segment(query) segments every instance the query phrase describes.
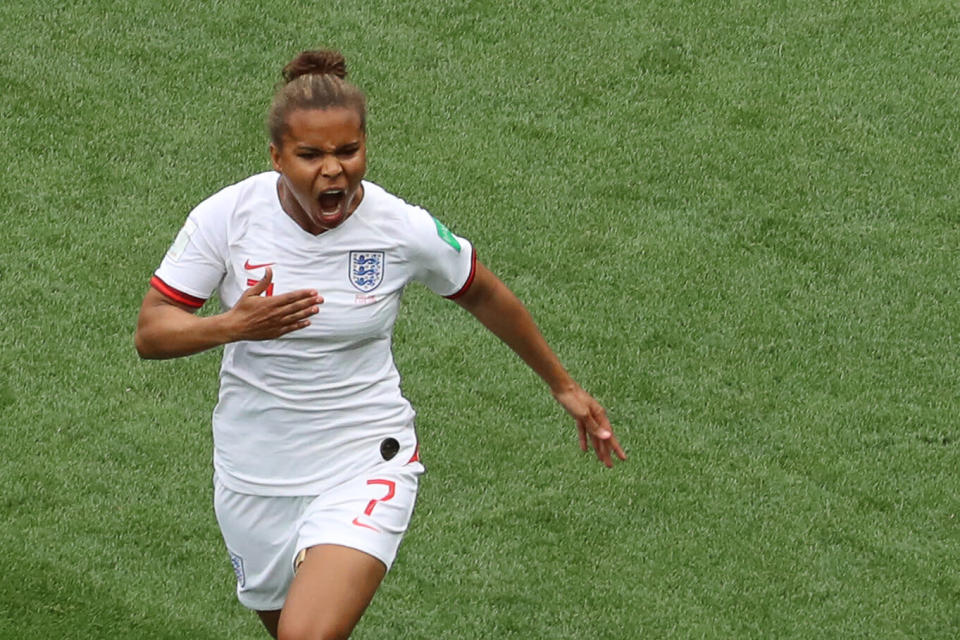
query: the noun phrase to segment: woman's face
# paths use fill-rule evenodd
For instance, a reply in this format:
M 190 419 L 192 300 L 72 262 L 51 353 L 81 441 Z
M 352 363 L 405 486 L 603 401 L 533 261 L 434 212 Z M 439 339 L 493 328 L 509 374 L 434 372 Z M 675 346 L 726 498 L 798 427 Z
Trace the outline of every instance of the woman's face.
M 353 109 L 342 107 L 325 109 L 301 109 L 293 111 L 288 115 L 286 132 L 279 147 L 271 142 L 270 150 L 273 166 L 281 175 L 278 187 L 281 203 L 285 211 L 309 233 L 318 234 L 338 226 L 352 214 L 363 197 L 361 182 L 366 172 L 365 134 L 362 128 L 360 115 Z

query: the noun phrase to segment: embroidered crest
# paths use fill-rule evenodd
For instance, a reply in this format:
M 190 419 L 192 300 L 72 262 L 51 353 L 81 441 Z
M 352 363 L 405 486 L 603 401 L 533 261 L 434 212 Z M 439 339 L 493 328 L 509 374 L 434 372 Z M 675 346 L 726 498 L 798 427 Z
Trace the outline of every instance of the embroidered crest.
M 236 575 L 238 585 L 242 588 L 245 586 L 245 576 L 242 557 L 228 550 L 233 568 Z
M 349 280 L 356 288 L 365 293 L 370 292 L 381 284 L 383 278 L 384 264 L 384 251 L 351 251 L 349 263 Z

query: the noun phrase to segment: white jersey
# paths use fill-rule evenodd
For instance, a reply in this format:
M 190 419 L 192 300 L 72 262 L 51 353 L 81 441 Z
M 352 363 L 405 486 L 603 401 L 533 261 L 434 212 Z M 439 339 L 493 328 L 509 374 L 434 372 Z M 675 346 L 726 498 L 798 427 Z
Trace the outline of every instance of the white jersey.
M 267 296 L 302 289 L 316 289 L 324 300 L 309 326 L 273 340 L 235 342 L 225 346 L 221 365 L 219 400 L 213 415 L 214 465 L 223 484 L 233 491 L 258 495 L 310 495 L 319 493 L 332 479 L 355 473 L 381 462 L 380 444 L 388 436 L 398 440 L 404 462 L 417 455 L 412 406 L 400 392 L 400 379 L 391 353 L 392 331 L 404 285 L 415 279 L 438 294 L 453 298 L 467 289 L 475 274 L 476 257 L 471 243 L 455 235 L 423 209 L 408 204 L 370 182 L 363 181 L 363 200 L 343 224 L 315 236 L 305 231 L 282 210 L 277 193 L 278 173 L 268 171 L 227 187 L 194 208 L 150 283 L 170 298 L 197 308 L 216 291 L 225 311 L 271 267 L 274 275 Z

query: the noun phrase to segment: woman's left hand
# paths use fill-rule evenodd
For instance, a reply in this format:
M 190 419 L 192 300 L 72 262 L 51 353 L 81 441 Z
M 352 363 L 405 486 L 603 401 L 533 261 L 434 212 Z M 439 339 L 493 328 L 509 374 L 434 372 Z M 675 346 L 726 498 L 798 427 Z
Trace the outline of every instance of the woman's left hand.
M 575 383 L 573 385 L 560 391 L 553 391 L 554 397 L 576 421 L 581 450 L 588 451 L 588 440 L 592 445 L 598 459 L 608 468 L 613 466 L 611 451 L 623 462 L 627 457 L 613 431 L 604 409 L 592 396 Z

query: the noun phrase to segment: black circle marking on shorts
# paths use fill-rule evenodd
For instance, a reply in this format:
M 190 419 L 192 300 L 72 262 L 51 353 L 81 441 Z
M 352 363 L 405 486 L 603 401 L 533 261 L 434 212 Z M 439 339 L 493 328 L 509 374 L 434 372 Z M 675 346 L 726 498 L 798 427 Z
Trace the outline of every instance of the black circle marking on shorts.
M 380 454 L 385 461 L 388 461 L 395 457 L 398 452 L 400 447 L 399 443 L 396 439 L 389 437 L 382 441 L 380 448 Z

